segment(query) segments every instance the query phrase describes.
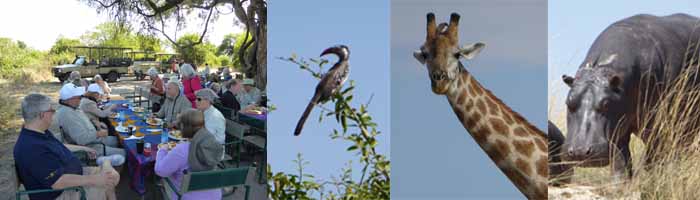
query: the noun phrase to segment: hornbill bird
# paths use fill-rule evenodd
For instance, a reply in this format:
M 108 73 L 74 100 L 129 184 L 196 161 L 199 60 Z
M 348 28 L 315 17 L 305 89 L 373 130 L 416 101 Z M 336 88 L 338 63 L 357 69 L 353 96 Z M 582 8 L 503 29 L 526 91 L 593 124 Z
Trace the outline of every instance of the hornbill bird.
M 348 47 L 344 45 L 338 45 L 324 50 L 320 56 L 323 56 L 329 54 L 333 54 L 337 55 L 339 59 L 327 73 L 323 75 L 320 82 L 316 87 L 314 94 L 297 124 L 294 134 L 297 137 L 301 132 L 308 116 L 315 105 L 329 100 L 333 94 L 339 90 L 347 79 L 349 74 L 349 66 L 348 61 L 350 53 Z

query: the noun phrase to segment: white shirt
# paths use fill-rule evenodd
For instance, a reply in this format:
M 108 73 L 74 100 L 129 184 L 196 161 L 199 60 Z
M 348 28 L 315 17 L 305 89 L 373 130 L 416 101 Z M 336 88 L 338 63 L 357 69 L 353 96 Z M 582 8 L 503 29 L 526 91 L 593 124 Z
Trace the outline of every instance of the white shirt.
M 209 106 L 209 108 L 204 111 L 205 128 L 213 135 L 220 144 L 225 144 L 225 130 L 226 120 L 221 112 L 217 110 L 214 106 Z

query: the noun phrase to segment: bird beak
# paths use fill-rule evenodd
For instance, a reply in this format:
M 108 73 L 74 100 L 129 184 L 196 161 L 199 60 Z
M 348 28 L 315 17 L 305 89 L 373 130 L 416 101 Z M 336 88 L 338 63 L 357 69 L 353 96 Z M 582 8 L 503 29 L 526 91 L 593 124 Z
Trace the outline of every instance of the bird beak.
M 320 56 L 323 56 L 329 54 L 333 54 L 340 55 L 342 51 L 339 46 L 333 46 L 335 47 L 331 47 L 326 49 L 322 52 Z

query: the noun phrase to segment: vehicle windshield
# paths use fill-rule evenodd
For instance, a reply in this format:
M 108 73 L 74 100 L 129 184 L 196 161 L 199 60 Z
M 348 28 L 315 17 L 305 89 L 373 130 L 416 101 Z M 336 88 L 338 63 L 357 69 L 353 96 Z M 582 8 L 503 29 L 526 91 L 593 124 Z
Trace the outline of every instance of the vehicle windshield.
M 83 65 L 85 62 L 85 58 L 83 57 L 79 57 L 75 59 L 73 63 L 73 64 L 78 65 Z

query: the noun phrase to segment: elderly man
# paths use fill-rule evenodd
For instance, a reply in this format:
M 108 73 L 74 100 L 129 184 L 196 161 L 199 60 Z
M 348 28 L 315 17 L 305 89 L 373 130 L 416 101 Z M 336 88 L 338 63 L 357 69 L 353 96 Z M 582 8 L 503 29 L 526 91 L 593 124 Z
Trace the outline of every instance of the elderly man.
M 68 149 L 89 151 L 94 157 L 94 150 L 85 147 L 63 144 L 56 139 L 51 132 L 47 130 L 51 125 L 56 106 L 49 97 L 39 94 L 30 94 L 24 98 L 21 104 L 22 116 L 25 122 L 14 147 L 14 158 L 19 177 L 27 190 L 52 189 L 61 189 L 69 187 L 83 186 L 89 199 L 116 199 L 114 188 L 119 183 L 119 175 L 111 166 L 111 159 L 103 160 L 101 169 L 96 167 L 82 167 L 80 162 Z M 78 199 L 78 193 L 71 191 L 59 191 L 55 192 L 33 194 L 29 195 L 31 199 Z
M 117 105 L 113 104 L 108 107 L 104 109 L 100 109 L 97 105 L 100 98 L 103 94 L 102 90 L 98 84 L 94 83 L 88 86 L 87 92 L 83 96 L 80 102 L 79 109 L 81 110 L 88 116 L 95 126 L 101 129 L 106 129 L 109 131 L 109 135 L 116 135 L 116 131 L 110 122 L 108 117 L 112 114 Z
M 241 109 L 241 105 L 236 96 L 240 91 L 241 89 L 240 84 L 234 79 L 228 81 L 224 84 L 224 88 L 227 89 L 222 95 L 220 99 L 224 107 L 229 108 L 234 110 L 234 113 L 236 113 Z
M 70 83 L 71 83 L 77 86 L 80 85 L 81 85 L 81 76 L 79 71 L 72 71 L 69 76 L 67 80 L 64 83 L 64 85 Z
M 176 125 L 177 115 L 187 110 L 192 110 L 191 105 L 189 101 L 185 96 L 181 95 L 180 90 L 179 82 L 175 79 L 171 79 L 166 86 L 166 98 L 159 112 L 154 115 L 165 120 L 163 121 L 169 124 L 170 129 Z
M 66 84 L 61 89 L 59 93 L 61 101 L 58 102 L 61 104 L 54 117 L 54 121 L 51 131 L 57 133 L 63 132 L 62 137 L 64 142 L 84 146 L 88 146 L 97 150 L 98 155 L 120 155 L 125 156 L 126 152 L 120 148 L 116 148 L 118 144 L 118 139 L 113 136 L 108 136 L 108 130 L 94 126 L 90 119 L 83 111 L 78 109 L 81 101 L 81 97 L 85 92 L 84 87 L 77 87 L 72 84 Z M 106 152 L 102 152 L 102 146 L 96 143 L 104 143 Z
M 238 93 L 238 98 L 241 105 L 241 107 L 245 108 L 249 106 L 254 105 L 260 100 L 261 96 L 261 94 L 260 90 L 255 87 L 254 88 L 254 83 L 253 79 L 244 79 L 243 82 L 243 90 Z
M 205 123 L 205 127 L 211 134 L 215 136 L 216 140 L 221 144 L 225 144 L 225 132 L 226 120 L 220 111 L 215 108 L 212 104 L 218 97 L 214 91 L 208 88 L 197 91 L 196 96 L 196 101 L 197 109 L 204 113 Z
M 151 100 L 152 106 L 152 112 L 157 112 L 161 109 L 160 108 L 164 102 L 165 89 L 164 88 L 164 82 L 159 76 L 158 70 L 154 67 L 151 67 L 147 72 L 151 80 L 150 95 L 149 99 Z

